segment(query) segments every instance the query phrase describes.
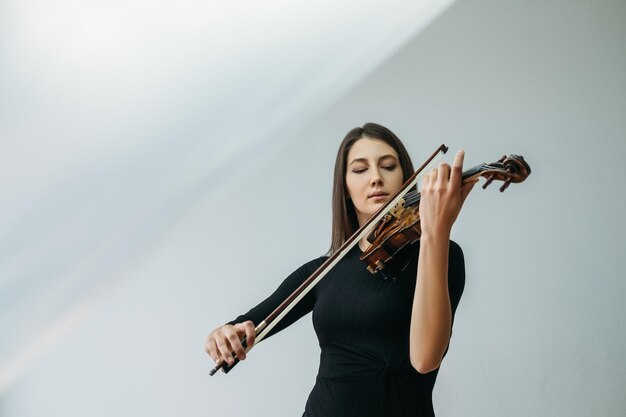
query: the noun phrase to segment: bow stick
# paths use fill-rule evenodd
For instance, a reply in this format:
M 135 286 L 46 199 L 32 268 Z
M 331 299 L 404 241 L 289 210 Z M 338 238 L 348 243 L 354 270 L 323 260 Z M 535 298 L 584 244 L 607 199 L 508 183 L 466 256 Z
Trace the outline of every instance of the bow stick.
M 417 184 L 424 170 L 434 164 L 448 151 L 448 147 L 442 144 L 405 182 L 399 190 L 364 224 L 332 255 L 286 299 L 266 318 L 255 327 L 255 340 L 253 345 L 247 346 L 247 336 L 242 337 L 241 343 L 246 353 L 255 345 L 265 338 L 269 333 L 318 282 L 366 235 L 370 232 L 371 227 L 379 222 L 388 211 L 397 204 L 410 189 Z M 228 365 L 223 361 L 216 365 L 210 372 L 210 376 L 214 375 L 220 368 L 226 374 L 240 361 L 236 356 L 233 365 Z

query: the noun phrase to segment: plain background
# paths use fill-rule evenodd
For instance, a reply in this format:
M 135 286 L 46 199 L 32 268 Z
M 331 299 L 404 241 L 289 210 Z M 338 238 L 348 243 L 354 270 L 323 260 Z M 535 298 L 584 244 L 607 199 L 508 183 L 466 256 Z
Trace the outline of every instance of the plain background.
M 622 1 L 509 1 L 461 0 L 343 97 L 299 126 L 279 131 L 281 146 L 260 163 L 235 165 L 177 219 L 125 273 L 129 277 L 75 330 L 2 394 L 0 413 L 3 417 L 144 415 L 159 416 L 241 416 L 245 415 L 300 416 L 315 378 L 320 350 L 308 316 L 255 349 L 231 374 L 207 377 L 212 364 L 202 351 L 203 339 L 212 328 L 239 315 L 269 294 L 291 270 L 329 249 L 332 170 L 337 146 L 349 128 L 371 121 L 386 125 L 403 139 L 417 165 L 441 143 L 466 150 L 466 167 L 497 160 L 502 154 L 522 154 L 534 170 L 528 180 L 500 194 L 495 187 L 473 190 L 452 233 L 465 252 L 467 273 L 466 287 L 457 312 L 451 345 L 433 392 L 437 416 L 622 416 L 626 407 L 626 350 L 624 292 L 624 190 L 626 143 L 626 4 Z

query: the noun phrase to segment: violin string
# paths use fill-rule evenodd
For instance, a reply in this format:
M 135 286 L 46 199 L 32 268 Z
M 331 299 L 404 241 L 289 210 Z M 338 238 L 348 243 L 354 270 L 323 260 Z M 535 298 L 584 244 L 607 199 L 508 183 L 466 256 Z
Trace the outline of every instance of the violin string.
M 416 190 L 405 193 L 404 202 L 403 204 L 405 208 L 418 204 L 421 200 L 421 193 Z M 491 168 L 491 166 L 485 163 L 482 163 L 472 168 L 463 173 L 464 179 L 468 179 L 474 176 L 478 173 L 485 171 Z

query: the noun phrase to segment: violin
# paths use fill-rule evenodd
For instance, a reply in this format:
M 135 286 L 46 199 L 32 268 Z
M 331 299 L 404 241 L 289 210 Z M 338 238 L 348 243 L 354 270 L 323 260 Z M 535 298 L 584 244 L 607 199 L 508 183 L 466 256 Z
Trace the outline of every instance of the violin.
M 370 245 L 360 258 L 369 265 L 368 270 L 373 273 L 381 271 L 395 257 L 404 252 L 403 248 L 409 247 L 419 239 L 421 234 L 419 223 L 419 208 L 420 194 L 416 191 L 408 192 L 415 187 L 420 173 L 431 168 L 440 157 L 447 152 L 448 147 L 442 144 L 405 182 L 373 216 L 366 222 L 333 254 L 265 319 L 256 326 L 255 331 L 256 335 L 254 345 L 248 347 L 245 335 L 241 340 L 245 353 L 269 334 L 271 330 L 355 245 L 367 235 Z M 500 190 L 504 191 L 510 184 L 524 181 L 530 173 L 530 167 L 520 155 L 504 156 L 494 164 L 481 164 L 461 174 L 463 182 L 471 181 L 483 175 L 487 180 L 483 188 L 485 188 L 495 180 L 505 181 Z M 221 362 L 210 371 L 211 377 L 220 369 L 227 374 L 240 360 L 233 354 L 235 360 L 231 365 Z
M 368 271 L 374 274 L 381 271 L 392 259 L 404 249 L 418 241 L 421 235 L 419 209 L 418 211 L 421 194 L 415 190 L 407 192 L 403 198 L 382 218 L 367 239 L 370 245 L 359 259 L 366 263 Z M 505 181 L 500 188 L 500 192 L 504 192 L 510 184 L 523 182 L 531 173 L 530 167 L 523 157 L 518 155 L 504 155 L 496 162 L 489 164 L 484 163 L 476 166 L 462 173 L 462 184 L 472 181 L 481 177 L 485 177 L 486 181 L 482 188 L 485 189 L 495 180 Z M 386 280 L 387 275 L 383 274 Z

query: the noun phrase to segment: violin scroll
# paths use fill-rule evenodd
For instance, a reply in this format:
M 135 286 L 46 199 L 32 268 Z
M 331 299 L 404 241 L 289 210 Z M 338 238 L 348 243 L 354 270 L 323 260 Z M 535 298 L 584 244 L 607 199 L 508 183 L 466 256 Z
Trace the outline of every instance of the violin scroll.
M 497 162 L 490 164 L 483 164 L 483 169 L 479 176 L 484 176 L 487 180 L 482 188 L 485 189 L 491 184 L 493 180 L 500 180 L 505 183 L 499 188 L 502 193 L 512 183 L 519 183 L 524 181 L 531 173 L 531 169 L 522 156 L 518 155 L 503 155 Z

